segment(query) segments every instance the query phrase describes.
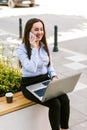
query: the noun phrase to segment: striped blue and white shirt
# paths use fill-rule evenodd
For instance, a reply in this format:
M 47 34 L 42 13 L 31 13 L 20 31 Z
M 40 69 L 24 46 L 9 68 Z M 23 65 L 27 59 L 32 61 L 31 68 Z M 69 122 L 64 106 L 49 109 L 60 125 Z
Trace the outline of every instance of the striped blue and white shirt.
M 48 55 L 44 48 L 44 44 L 42 43 L 41 42 L 41 46 L 39 50 L 36 48 L 32 48 L 31 51 L 31 57 L 29 60 L 25 46 L 25 44 L 21 44 L 17 49 L 17 53 L 20 61 L 22 65 L 22 77 L 31 77 L 41 75 L 48 73 L 51 78 L 52 78 L 52 77 L 57 75 L 55 72 L 54 68 L 53 68 L 51 60 L 50 63 L 51 63 L 49 67 L 48 65 L 49 61 L 49 59 Z

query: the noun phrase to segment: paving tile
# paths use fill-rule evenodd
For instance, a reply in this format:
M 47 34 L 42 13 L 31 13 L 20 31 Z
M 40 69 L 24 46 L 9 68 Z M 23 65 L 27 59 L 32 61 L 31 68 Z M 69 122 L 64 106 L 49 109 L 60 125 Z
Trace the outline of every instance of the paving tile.
M 87 56 L 81 55 L 82 54 L 78 55 L 66 57 L 66 59 L 76 62 L 87 61 Z
M 82 73 L 79 81 L 86 85 L 87 85 L 87 69 L 85 69 Z
M 71 106 L 70 115 L 70 119 L 69 123 L 70 127 L 71 128 L 84 122 L 87 120 L 87 116 L 83 114 L 79 111 L 72 107 Z
M 83 97 L 87 100 L 87 88 L 84 89 L 80 90 L 82 91 L 78 91 L 78 94 Z
M 87 88 L 87 85 L 82 83 L 78 81 L 74 90 L 74 91 L 81 90 Z
M 73 92 L 69 94 L 70 102 L 71 106 L 76 109 L 78 108 L 81 103 L 82 105 L 82 103 L 87 101 L 87 99 L 79 95 L 78 93 Z
M 71 62 L 73 63 L 65 64 L 64 65 L 64 66 L 69 68 L 73 70 L 78 70 L 82 69 L 87 68 L 87 66 L 83 64 L 75 62 Z
M 87 102 L 86 104 L 87 100 L 87 88 L 83 89 L 67 94 L 69 95 L 71 108 L 70 115 L 70 130 L 84 130 L 85 129 L 86 130 L 87 128 Z
M 72 126 L 70 130 L 87 130 L 87 121 L 86 121 L 82 123 L 74 126 L 73 128 Z

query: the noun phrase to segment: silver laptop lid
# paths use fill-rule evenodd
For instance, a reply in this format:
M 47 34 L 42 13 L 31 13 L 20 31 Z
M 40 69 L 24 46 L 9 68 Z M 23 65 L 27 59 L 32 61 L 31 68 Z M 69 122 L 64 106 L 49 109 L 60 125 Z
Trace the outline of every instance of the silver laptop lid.
M 82 73 L 76 73 L 78 74 L 74 74 L 70 76 L 66 77 L 63 78 L 49 83 L 49 84 L 44 95 L 42 99 L 42 103 L 43 102 L 56 97 L 66 93 L 72 92 L 74 89 L 77 83 L 77 81 L 78 81 L 81 74 Z

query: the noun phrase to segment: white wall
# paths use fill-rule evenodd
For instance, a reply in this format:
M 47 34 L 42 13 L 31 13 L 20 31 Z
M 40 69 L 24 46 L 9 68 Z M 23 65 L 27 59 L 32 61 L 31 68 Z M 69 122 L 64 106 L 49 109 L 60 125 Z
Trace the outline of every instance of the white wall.
M 0 130 L 51 130 L 50 125 L 48 118 L 48 108 L 45 107 L 38 104 L 31 106 L 17 111 L 1 116 L 0 117 Z

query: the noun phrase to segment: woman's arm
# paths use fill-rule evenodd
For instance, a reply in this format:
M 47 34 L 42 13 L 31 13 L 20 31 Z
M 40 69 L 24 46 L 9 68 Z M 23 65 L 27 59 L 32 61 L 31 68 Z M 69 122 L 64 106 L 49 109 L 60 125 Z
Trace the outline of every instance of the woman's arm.
M 48 73 L 52 80 L 58 79 L 57 76 L 57 75 L 52 65 L 51 64 L 48 68 Z
M 22 65 L 26 70 L 31 72 L 35 72 L 37 68 L 39 60 L 38 57 L 38 49 L 34 48 L 32 48 L 32 52 L 31 59 L 28 58 L 27 52 L 25 48 L 24 49 L 24 45 L 21 46 L 20 45 L 18 49 L 17 47 L 17 53 L 20 61 Z
M 54 68 L 52 64 L 52 58 L 50 49 L 49 47 L 50 57 L 50 65 L 48 67 L 48 73 L 52 80 L 54 80 L 58 79 L 57 75 Z

